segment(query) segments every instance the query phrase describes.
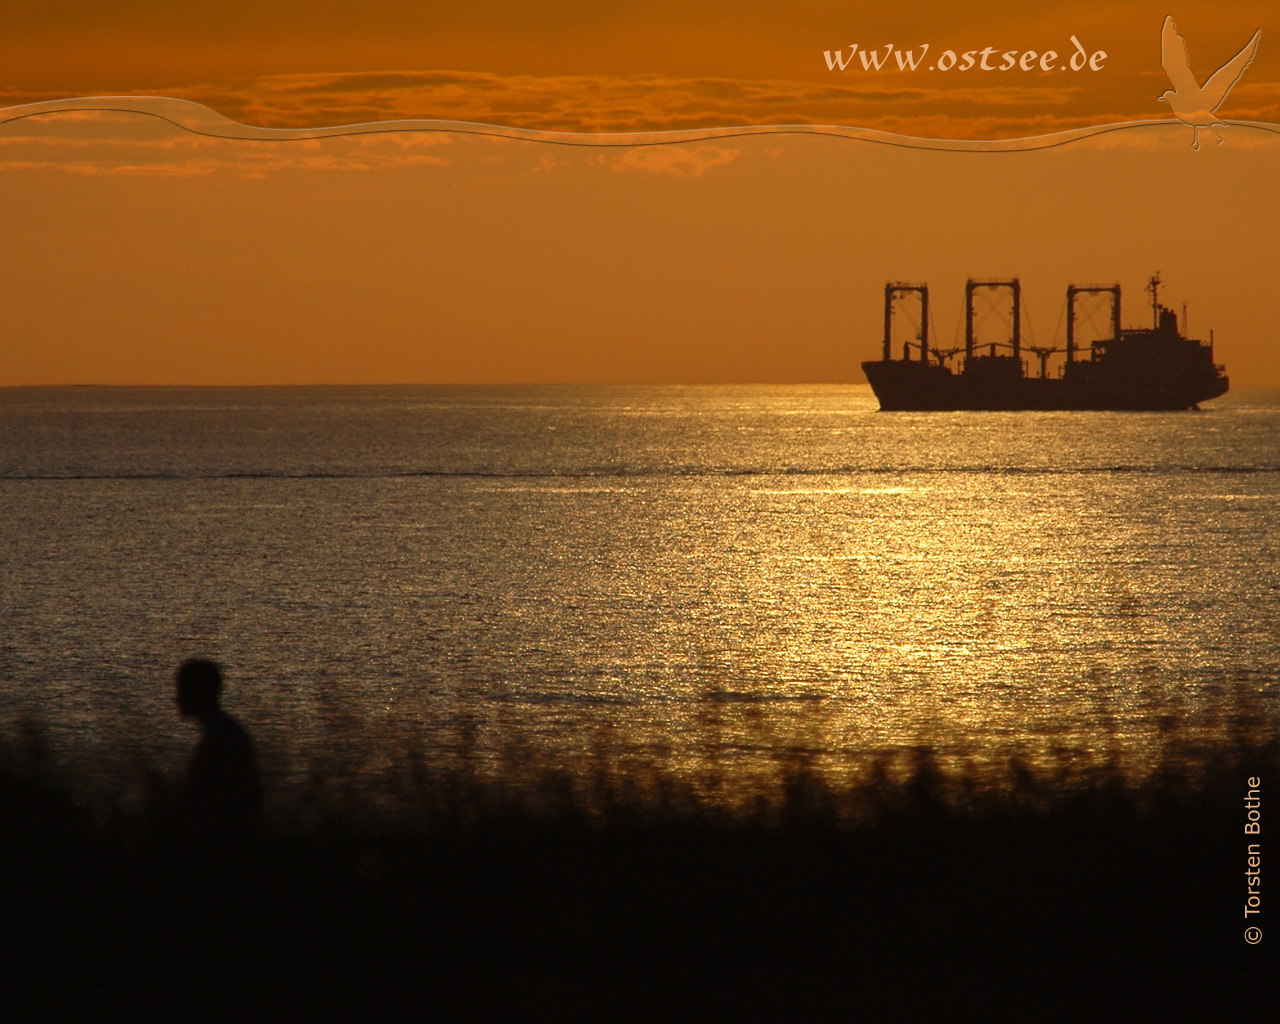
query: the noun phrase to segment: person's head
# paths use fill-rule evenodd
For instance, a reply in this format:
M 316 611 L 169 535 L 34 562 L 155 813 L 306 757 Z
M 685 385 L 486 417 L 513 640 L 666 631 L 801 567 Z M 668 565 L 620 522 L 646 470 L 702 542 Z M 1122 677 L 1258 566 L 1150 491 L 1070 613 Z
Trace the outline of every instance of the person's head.
M 216 662 L 206 659 L 195 658 L 184 661 L 178 668 L 175 676 L 178 708 L 182 717 L 192 717 L 203 720 L 217 711 L 222 682 L 221 670 Z

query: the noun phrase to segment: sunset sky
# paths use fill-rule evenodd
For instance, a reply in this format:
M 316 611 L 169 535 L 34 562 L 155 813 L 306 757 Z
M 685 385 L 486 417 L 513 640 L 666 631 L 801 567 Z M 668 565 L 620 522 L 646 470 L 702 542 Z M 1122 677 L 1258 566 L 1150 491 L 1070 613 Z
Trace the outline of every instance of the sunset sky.
M 583 149 L 463 134 L 404 134 L 282 143 L 202 138 L 137 114 L 59 114 L 0 125 L 0 383 L 574 382 L 860 381 L 859 361 L 878 355 L 881 287 L 886 279 L 928 280 L 941 342 L 956 333 L 965 277 L 1020 275 L 1036 342 L 1053 340 L 1067 282 L 1121 281 L 1128 324 L 1142 321 L 1145 278 L 1159 268 L 1174 309 L 1187 301 L 1191 333 L 1214 338 L 1235 386 L 1280 386 L 1273 297 L 1280 263 L 1279 134 L 1233 126 L 1192 152 L 1190 129 L 1177 122 L 1033 153 L 932 153 L 809 135 L 733 137 L 654 148 Z M 271 2 L 178 5 L 122 0 L 44 4 L 9 3 L 0 52 L 0 105 L 101 94 L 153 94 L 194 100 L 242 123 L 272 127 L 318 126 L 396 118 L 447 118 L 553 131 L 619 132 L 759 124 L 843 124 L 940 139 L 1011 138 L 1121 121 L 1168 118 L 1159 25 L 1172 12 L 1201 82 L 1262 29 L 1258 55 L 1217 113 L 1227 120 L 1280 122 L 1280 8 L 1256 3 L 1122 4 L 914 4 L 910 13 L 818 1 L 792 4 Z M 1071 54 L 1070 36 L 1107 55 L 1099 71 L 830 70 L 822 51 L 895 47 Z

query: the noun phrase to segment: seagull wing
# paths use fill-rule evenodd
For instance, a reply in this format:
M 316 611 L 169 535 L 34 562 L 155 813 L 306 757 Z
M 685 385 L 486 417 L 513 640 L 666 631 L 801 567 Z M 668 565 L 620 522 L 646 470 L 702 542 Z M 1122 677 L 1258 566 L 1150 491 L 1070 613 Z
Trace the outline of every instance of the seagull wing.
M 1178 32 L 1172 15 L 1167 15 L 1163 24 L 1161 37 L 1162 53 L 1162 66 L 1176 92 L 1186 99 L 1196 96 L 1200 91 L 1200 86 L 1191 70 L 1185 40 Z
M 1259 29 L 1246 46 L 1233 58 L 1209 78 L 1204 87 L 1205 104 L 1211 112 L 1216 110 L 1224 100 L 1227 94 L 1249 65 L 1255 55 L 1260 37 Z

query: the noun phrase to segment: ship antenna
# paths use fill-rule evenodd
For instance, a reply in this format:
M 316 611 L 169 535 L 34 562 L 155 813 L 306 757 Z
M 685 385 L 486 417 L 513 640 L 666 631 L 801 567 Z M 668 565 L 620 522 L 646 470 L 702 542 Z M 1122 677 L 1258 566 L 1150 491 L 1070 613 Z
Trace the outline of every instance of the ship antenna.
M 1156 271 L 1151 278 L 1146 290 L 1151 296 L 1153 315 L 1153 329 L 1159 329 L 1159 318 L 1158 287 L 1162 282 L 1159 275 L 1159 271 Z

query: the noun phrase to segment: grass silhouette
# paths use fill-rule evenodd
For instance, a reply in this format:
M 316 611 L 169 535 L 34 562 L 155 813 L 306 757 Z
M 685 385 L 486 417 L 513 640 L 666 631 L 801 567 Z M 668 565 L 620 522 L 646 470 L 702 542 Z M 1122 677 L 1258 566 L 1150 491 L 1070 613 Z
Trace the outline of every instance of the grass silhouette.
M 1243 944 L 1244 796 L 1248 778 L 1280 778 L 1280 743 L 1243 726 L 1214 750 L 1187 749 L 1174 732 L 1152 772 L 1136 785 L 1114 764 L 1065 760 L 1048 771 L 1011 760 L 1002 785 L 944 773 L 928 748 L 883 754 L 856 784 L 837 790 L 800 754 L 784 764 L 778 799 L 728 810 L 655 769 L 619 779 L 603 768 L 589 778 L 534 764 L 519 786 L 482 778 L 464 762 L 443 768 L 419 761 L 395 802 L 399 816 L 374 820 L 351 811 L 358 794 L 333 785 L 334 803 L 315 802 L 250 845 L 195 848 L 172 830 L 162 793 L 136 814 L 79 807 L 43 766 L 38 730 L 4 751 L 0 777 L 6 957 L 32 1007 L 73 1009 L 84 1001 L 120 1001 L 135 1018 L 176 1019 L 201 1006 L 215 1019 L 287 1019 L 299 1014 L 380 1020 L 451 994 L 494 1012 L 590 990 L 600 1000 L 628 991 L 640 999 L 706 989 L 733 977 L 736 991 L 772 992 L 787 979 L 805 978 L 805 993 L 865 994 L 948 973 L 970 979 L 1078 975 L 1102 964 L 1119 971 L 1240 965 L 1256 952 Z

